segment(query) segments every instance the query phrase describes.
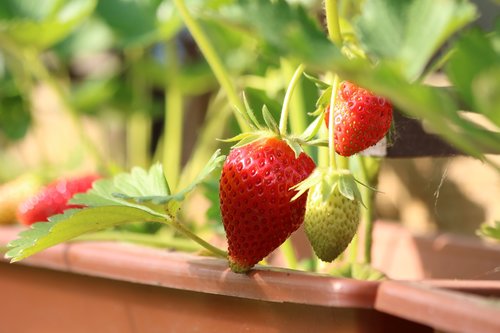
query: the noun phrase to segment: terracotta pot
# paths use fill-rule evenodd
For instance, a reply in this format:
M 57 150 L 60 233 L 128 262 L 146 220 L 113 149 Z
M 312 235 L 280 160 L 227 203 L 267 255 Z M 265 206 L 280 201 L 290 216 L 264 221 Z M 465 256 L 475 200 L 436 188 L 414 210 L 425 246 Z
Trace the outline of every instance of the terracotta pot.
M 58 245 L 17 264 L 0 263 L 0 290 L 2 297 L 0 332 L 173 332 L 281 332 L 432 332 L 436 328 L 453 331 L 462 325 L 458 320 L 447 326 L 411 312 L 418 307 L 418 291 L 437 293 L 462 293 L 464 286 L 455 285 L 455 292 L 443 281 L 433 280 L 418 284 L 398 284 L 394 281 L 372 282 L 343 279 L 283 269 L 259 267 L 247 275 L 235 274 L 229 271 L 224 260 L 146 248 L 127 244 L 84 242 Z M 16 237 L 19 228 L 3 227 L 0 231 L 0 245 Z M 499 282 L 490 281 L 489 290 L 480 287 L 468 288 L 469 293 L 480 290 L 485 294 L 500 291 Z M 404 230 L 379 222 L 375 235 L 385 235 L 383 228 L 388 227 L 387 234 Z M 405 238 L 401 234 L 392 245 L 392 253 L 407 253 L 401 240 Z M 388 257 L 386 250 L 375 249 L 377 263 L 382 265 Z M 496 254 L 496 263 L 500 262 L 500 249 L 485 245 L 485 253 Z M 474 324 L 497 325 L 499 320 L 487 323 L 484 317 L 477 317 Z M 482 326 L 467 326 L 466 332 L 483 332 Z M 393 254 L 387 268 L 394 273 L 393 265 L 398 265 Z M 415 295 L 405 297 L 404 287 L 413 288 Z M 396 288 L 396 294 L 391 294 L 391 288 Z M 408 264 L 417 261 L 408 258 Z

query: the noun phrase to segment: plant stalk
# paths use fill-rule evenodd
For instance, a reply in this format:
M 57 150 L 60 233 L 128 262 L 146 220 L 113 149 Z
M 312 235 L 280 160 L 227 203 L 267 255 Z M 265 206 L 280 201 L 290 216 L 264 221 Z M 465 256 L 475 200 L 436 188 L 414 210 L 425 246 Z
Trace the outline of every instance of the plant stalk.
M 337 97 L 337 93 L 339 81 L 338 75 L 335 75 L 333 81 L 332 88 L 332 92 L 330 102 L 330 109 L 328 123 L 329 123 L 328 134 L 328 138 L 329 160 L 329 167 L 334 168 L 332 169 L 337 169 L 334 134 L 335 123 L 333 107 L 335 103 Z
M 170 75 L 169 83 L 165 88 L 165 117 L 164 121 L 163 148 L 162 160 L 164 165 L 165 175 L 173 191 L 178 185 L 181 166 L 182 147 L 183 148 L 182 142 L 184 106 L 182 92 L 176 82 L 176 78 L 179 74 L 179 69 L 180 63 L 177 50 L 176 39 L 171 39 L 166 46 L 166 57 L 167 71 L 166 75 Z
M 212 70 L 217 80 L 227 95 L 229 101 L 236 110 L 234 110 L 236 119 L 242 131 L 249 131 L 250 129 L 244 118 L 238 111 L 244 112 L 245 107 L 239 96 L 225 66 L 223 64 L 220 58 L 199 24 L 190 13 L 185 4 L 184 0 L 173 0 L 185 24 L 198 46 Z
M 329 37 L 334 43 L 340 46 L 342 42 L 342 39 L 339 19 L 338 2 L 337 0 L 325 0 L 325 6 L 326 20 Z
M 115 231 L 102 231 L 86 235 L 83 235 L 73 240 L 76 241 L 118 241 L 127 242 L 150 246 L 154 247 L 174 249 L 181 251 L 192 252 L 198 251 L 202 248 L 197 244 L 184 239 L 178 239 L 170 237 L 169 238 L 161 237 L 157 235 L 143 234 L 135 232 Z
M 228 253 L 212 245 L 189 230 L 183 224 L 179 222 L 177 218 L 171 217 L 168 220 L 168 224 L 174 227 L 178 231 L 194 241 L 213 254 L 217 257 L 222 258 L 228 258 Z
M 367 264 L 371 264 L 372 256 L 371 258 L 372 250 L 373 237 L 374 217 L 374 210 L 373 197 L 374 193 L 371 189 L 365 186 L 361 186 L 361 191 L 362 199 L 365 205 L 365 209 L 362 211 L 363 221 L 365 221 L 364 236 L 364 262 Z M 369 178 L 367 169 L 366 162 L 364 158 L 360 158 L 360 168 L 364 184 L 372 185 Z

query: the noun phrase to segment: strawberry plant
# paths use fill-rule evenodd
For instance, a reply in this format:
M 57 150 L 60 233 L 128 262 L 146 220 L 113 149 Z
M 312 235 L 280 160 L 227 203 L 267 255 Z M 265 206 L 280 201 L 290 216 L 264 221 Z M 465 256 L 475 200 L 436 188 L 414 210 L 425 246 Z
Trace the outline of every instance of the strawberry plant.
M 46 4 L 44 12 L 32 13 L 28 0 L 0 4 L 0 18 L 16 17 L 0 28 L 0 47 L 7 70 L 0 83 L 8 88 L 1 91 L 0 131 L 11 141 L 23 136 L 30 124 L 30 89 L 41 81 L 50 86 L 58 95 L 74 123 L 85 150 L 104 175 L 89 191 L 72 196 L 64 213 L 56 208 L 47 219 L 37 215 L 36 222 L 11 243 L 6 256 L 15 262 L 61 242 L 79 238 L 118 238 L 176 248 L 181 240 L 194 240 L 193 250 L 205 249 L 216 256 L 226 258 L 233 271 L 246 272 L 278 247 L 284 253 L 290 267 L 325 271 L 346 276 L 380 278 L 381 274 L 371 269 L 371 234 L 374 217 L 373 201 L 380 159 L 364 151 L 390 135 L 393 109 L 418 119 L 454 147 L 500 170 L 487 153 L 500 153 L 498 82 L 500 24 L 488 33 L 469 26 L 478 16 L 477 8 L 468 1 L 415 0 L 315 1 L 299 4 L 286 0 L 168 1 L 74 1 L 74 6 Z M 105 155 L 81 125 L 81 119 L 90 115 L 104 119 L 108 109 L 119 110 L 127 135 L 125 161 L 120 163 Z M 103 39 L 101 49 L 123 66 L 103 73 L 86 72 L 80 80 L 61 74 L 75 69 L 65 62 L 87 46 L 83 41 L 95 30 Z M 209 195 L 217 226 L 205 228 L 189 220 L 184 210 L 189 193 L 207 188 L 220 193 Z M 318 258 L 330 262 L 342 256 L 350 244 L 349 264 L 342 269 L 321 264 L 316 257 L 299 263 L 288 237 L 303 224 L 309 240 Z M 208 95 L 203 124 L 199 129 L 184 119 L 190 106 L 185 101 Z M 126 225 L 162 225 L 167 237 L 158 233 L 140 238 L 123 231 Z M 224 228 L 228 252 L 206 242 L 203 233 Z M 446 75 L 452 85 L 446 88 L 427 85 L 426 79 L 438 72 Z M 183 128 L 199 131 L 186 159 Z M 464 109 L 483 116 L 492 126 L 485 127 L 462 115 Z M 364 244 L 358 244 L 357 233 L 360 223 L 365 231 Z M 153 135 L 152 127 L 157 120 L 162 130 L 159 139 Z M 52 66 L 44 57 L 52 55 L 61 61 Z M 358 246 L 365 252 L 360 264 L 357 258 Z

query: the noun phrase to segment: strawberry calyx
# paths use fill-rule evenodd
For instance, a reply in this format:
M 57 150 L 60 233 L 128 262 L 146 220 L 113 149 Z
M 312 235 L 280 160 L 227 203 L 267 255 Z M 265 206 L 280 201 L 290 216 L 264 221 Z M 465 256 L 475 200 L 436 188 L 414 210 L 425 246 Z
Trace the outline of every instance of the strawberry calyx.
M 236 142 L 233 148 L 241 147 L 262 139 L 277 138 L 286 142 L 294 152 L 296 159 L 303 151 L 302 146 L 308 145 L 313 146 L 328 146 L 327 140 L 315 139 L 324 119 L 324 113 L 320 114 L 305 130 L 302 134 L 298 135 L 283 133 L 266 105 L 262 106 L 262 117 L 264 120 L 264 125 L 258 120 L 252 108 L 249 104 L 247 98 L 243 94 L 243 98 L 245 106 L 245 110 L 238 110 L 245 120 L 251 129 L 251 131 L 241 133 L 233 137 L 226 139 L 219 139 L 223 142 Z
M 314 186 L 321 186 L 322 197 L 321 198 L 325 203 L 333 193 L 338 189 L 343 196 L 350 200 L 359 202 L 364 206 L 361 194 L 358 187 L 358 184 L 370 188 L 356 179 L 350 170 L 346 169 L 335 169 L 330 167 L 324 168 L 317 167 L 310 176 L 293 187 L 291 188 L 297 191 L 296 195 L 291 200 L 295 200 Z

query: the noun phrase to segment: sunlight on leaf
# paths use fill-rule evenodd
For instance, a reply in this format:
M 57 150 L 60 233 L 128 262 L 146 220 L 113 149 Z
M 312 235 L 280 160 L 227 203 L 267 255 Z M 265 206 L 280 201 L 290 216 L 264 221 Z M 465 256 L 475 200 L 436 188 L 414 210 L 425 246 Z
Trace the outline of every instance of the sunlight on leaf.
M 67 211 L 63 214 L 54 216 L 47 222 L 39 222 L 32 225 L 30 229 L 24 231 L 19 234 L 19 238 L 8 244 L 10 249 L 5 256 L 13 262 L 18 261 L 57 244 L 67 241 L 85 233 L 97 231 L 117 225 L 125 223 L 140 221 L 156 221 L 158 217 L 136 208 L 119 206 L 106 206 Z

